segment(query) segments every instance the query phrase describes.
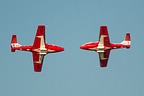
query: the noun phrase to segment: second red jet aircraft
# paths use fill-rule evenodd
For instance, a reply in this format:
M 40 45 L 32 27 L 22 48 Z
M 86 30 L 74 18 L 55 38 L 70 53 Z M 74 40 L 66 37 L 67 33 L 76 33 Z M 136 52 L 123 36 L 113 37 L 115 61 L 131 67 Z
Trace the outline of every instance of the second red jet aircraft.
M 108 33 L 107 26 L 101 26 L 100 28 L 100 32 L 99 41 L 97 42 L 90 42 L 85 44 L 81 46 L 80 47 L 80 48 L 85 50 L 96 51 L 98 54 L 99 52 L 100 66 L 102 67 L 106 67 L 108 62 L 110 52 L 112 49 L 125 48 L 130 48 L 131 41 L 130 38 L 130 33 L 126 33 L 126 35 L 124 39 L 124 41 L 119 44 L 114 43 L 110 43 L 110 41 Z

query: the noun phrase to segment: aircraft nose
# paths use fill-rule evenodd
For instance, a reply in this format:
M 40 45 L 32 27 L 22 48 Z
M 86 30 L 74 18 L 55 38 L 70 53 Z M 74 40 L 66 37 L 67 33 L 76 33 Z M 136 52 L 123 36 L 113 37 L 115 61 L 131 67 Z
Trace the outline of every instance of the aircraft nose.
M 57 46 L 57 50 L 56 48 L 57 52 L 65 51 L 64 50 L 64 48 L 62 47 Z
M 83 45 L 79 47 L 81 48 L 79 49 L 85 49 L 86 51 L 87 47 L 84 45 Z

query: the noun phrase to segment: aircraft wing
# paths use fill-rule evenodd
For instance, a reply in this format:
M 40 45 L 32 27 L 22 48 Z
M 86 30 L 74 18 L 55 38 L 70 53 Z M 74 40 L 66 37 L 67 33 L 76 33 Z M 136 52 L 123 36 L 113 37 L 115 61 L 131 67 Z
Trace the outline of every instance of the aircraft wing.
M 110 45 L 110 41 L 108 32 L 107 27 L 108 26 L 100 26 L 100 30 L 99 43 L 101 45 L 105 45 L 103 46 L 109 47 Z
M 36 48 L 40 48 L 40 46 L 43 47 L 45 47 L 45 26 L 43 25 L 39 25 L 37 29 L 37 30 L 34 42 L 33 47 Z
M 34 71 L 37 72 L 41 72 L 44 58 L 45 55 L 43 54 L 39 54 L 36 52 L 32 52 L 33 56 L 33 57 Z
M 100 52 L 99 54 L 100 66 L 102 67 L 106 67 L 108 62 L 110 51 L 111 50 L 107 50 L 104 52 Z

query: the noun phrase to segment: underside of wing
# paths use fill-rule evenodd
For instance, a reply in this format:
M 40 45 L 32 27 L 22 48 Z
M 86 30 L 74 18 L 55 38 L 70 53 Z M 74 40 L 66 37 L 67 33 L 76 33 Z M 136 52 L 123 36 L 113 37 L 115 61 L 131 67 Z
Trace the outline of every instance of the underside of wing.
M 109 47 L 110 45 L 110 41 L 108 32 L 107 27 L 108 26 L 100 26 L 100 30 L 99 43 L 100 44 L 104 46 L 105 46 Z
M 106 52 L 103 52 L 99 53 L 100 66 L 101 67 L 106 67 L 108 62 L 110 51 L 111 50 L 106 50 Z
M 34 70 L 36 72 L 41 72 L 44 58 L 44 55 L 43 54 L 39 54 L 36 52 L 31 53 L 33 54 L 33 58 Z
M 40 48 L 40 46 L 45 46 L 45 26 L 43 25 L 39 25 L 37 29 L 37 30 L 34 42 L 33 47 L 36 48 Z

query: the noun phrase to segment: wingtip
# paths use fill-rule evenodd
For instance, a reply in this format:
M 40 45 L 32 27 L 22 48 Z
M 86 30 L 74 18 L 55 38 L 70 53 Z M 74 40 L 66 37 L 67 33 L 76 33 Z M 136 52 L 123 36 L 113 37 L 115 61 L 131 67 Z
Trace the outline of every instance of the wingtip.
M 107 26 L 105 25 L 101 25 L 100 28 L 107 28 Z
M 130 35 L 130 32 L 125 33 L 129 35 Z
M 42 71 L 33 71 L 38 73 Z
M 16 34 L 13 34 L 12 37 L 15 38 L 16 38 Z
M 100 65 L 101 68 L 106 68 L 108 66 L 106 65 Z
M 40 24 L 40 25 L 37 26 L 39 27 L 45 27 L 45 25 L 44 24 Z
M 35 63 L 34 66 L 34 72 L 41 72 L 42 70 L 42 64 L 39 64 Z
M 35 70 L 34 68 L 34 72 L 41 72 L 41 68 L 40 70 Z

